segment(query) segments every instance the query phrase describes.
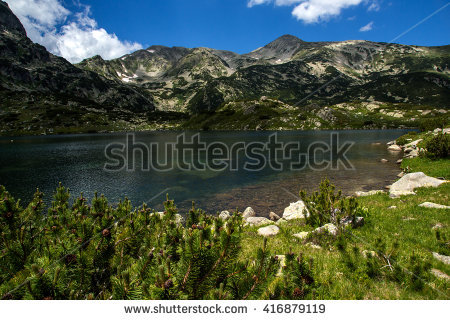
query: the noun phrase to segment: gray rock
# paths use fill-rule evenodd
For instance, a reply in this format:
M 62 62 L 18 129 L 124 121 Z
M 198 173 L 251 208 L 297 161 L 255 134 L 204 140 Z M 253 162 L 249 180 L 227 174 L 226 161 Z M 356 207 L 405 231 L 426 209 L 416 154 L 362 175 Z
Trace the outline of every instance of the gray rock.
M 355 217 L 354 227 L 359 227 L 363 226 L 365 222 L 364 217 Z M 341 219 L 340 223 L 345 226 L 352 225 L 353 225 L 351 217 L 347 217 L 342 219 Z
M 447 265 L 450 264 L 450 257 L 448 256 L 442 255 L 438 253 L 434 252 L 432 253 L 434 258 L 442 262 Z
M 313 233 L 318 234 L 322 234 L 327 232 L 329 234 L 333 236 L 336 236 L 338 233 L 338 229 L 334 224 L 328 223 L 321 227 L 317 228 L 313 231 Z
M 302 240 L 307 238 L 310 233 L 311 232 L 299 232 L 301 233 L 293 234 L 294 238 L 295 237 Z
M 389 146 L 396 144 L 395 143 L 395 141 L 391 141 L 386 144 Z
M 290 204 L 289 207 L 285 208 L 283 215 L 283 219 L 287 220 L 300 219 L 304 219 L 305 217 L 305 213 L 308 217 L 308 213 L 309 214 L 303 201 L 299 201 Z
M 249 217 L 245 219 L 245 225 L 256 226 L 260 226 L 264 225 L 271 224 L 274 222 L 264 217 Z
M 222 211 L 219 216 L 220 219 L 225 220 L 229 220 L 227 219 L 231 218 L 231 213 L 230 215 L 229 211 L 225 211 L 227 210 L 223 211 Z
M 370 191 L 366 191 L 368 192 L 361 191 L 355 192 L 356 196 L 359 197 L 369 196 L 381 193 L 386 193 L 382 190 L 372 190 Z
M 422 172 L 416 172 L 414 173 L 410 173 L 405 175 L 399 180 L 392 185 L 390 189 L 390 197 L 399 197 L 403 195 L 410 195 L 415 194 L 414 189 L 422 187 L 437 187 L 441 184 L 447 182 L 438 179 L 427 176 Z
M 276 222 L 277 221 L 281 219 L 282 218 L 275 213 L 274 212 L 270 212 L 269 217 L 269 219 Z
M 404 145 L 405 148 L 410 148 L 415 149 L 420 142 L 424 140 L 423 139 L 419 139 L 417 140 L 416 140 Z
M 448 281 L 450 280 L 450 277 L 445 273 L 437 269 L 431 269 L 431 273 L 436 277 Z
M 396 209 L 398 207 L 396 206 L 391 206 L 387 208 L 391 210 L 393 209 Z
M 402 148 L 399 146 L 395 144 L 391 145 L 388 148 L 389 151 L 399 152 L 402 151 Z
M 443 205 L 430 202 L 425 202 L 421 204 L 420 203 L 419 207 L 429 208 L 438 209 L 450 209 L 450 206 Z
M 419 151 L 417 150 L 412 150 L 408 155 L 409 158 L 415 158 L 419 156 Z
M 255 217 L 256 215 L 255 211 L 250 207 L 247 207 L 243 213 L 243 218 L 245 219 L 251 217 Z
M 277 226 L 273 225 L 272 225 L 258 229 L 258 234 L 264 237 L 268 237 L 277 235 L 278 234 L 280 230 Z

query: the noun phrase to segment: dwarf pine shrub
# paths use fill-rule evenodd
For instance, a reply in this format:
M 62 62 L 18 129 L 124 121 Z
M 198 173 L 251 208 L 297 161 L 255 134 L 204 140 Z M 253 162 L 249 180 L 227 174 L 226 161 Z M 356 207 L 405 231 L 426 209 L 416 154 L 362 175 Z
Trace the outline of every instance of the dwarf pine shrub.
M 279 260 L 267 250 L 267 238 L 247 259 L 238 259 L 241 248 L 243 222 L 242 215 L 236 212 L 226 221 L 206 214 L 193 206 L 187 215 L 187 224 L 183 225 L 175 203 L 168 198 L 164 203 L 164 212 L 157 212 L 144 205 L 135 209 L 127 198 L 113 208 L 104 196 L 96 194 L 90 203 L 82 194 L 69 205 L 70 192 L 60 184 L 46 213 L 42 193 L 37 191 L 29 205 L 25 209 L 4 188 L 0 186 L 0 296 L 4 299 L 257 299 L 268 293 L 278 279 Z M 295 257 L 288 256 L 288 270 L 297 270 L 291 276 L 296 285 L 281 296 L 301 299 L 307 297 L 312 280 L 307 267 L 301 262 L 293 262 Z
M 319 227 L 329 223 L 331 223 L 338 226 L 344 218 L 348 218 L 354 221 L 358 207 L 358 203 L 354 197 L 345 198 L 340 190 L 335 194 L 335 186 L 326 178 L 321 181 L 318 191 L 313 192 L 310 196 L 303 189 L 300 193 L 300 196 L 310 214 L 306 215 L 306 223 L 314 227 Z

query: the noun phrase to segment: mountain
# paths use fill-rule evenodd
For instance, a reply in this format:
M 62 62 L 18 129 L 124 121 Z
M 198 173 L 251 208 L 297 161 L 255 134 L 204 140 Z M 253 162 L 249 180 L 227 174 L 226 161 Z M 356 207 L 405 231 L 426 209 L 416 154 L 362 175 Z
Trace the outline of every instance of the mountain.
M 13 14 L 6 3 L 2 1 L 0 7 L 0 118 L 3 132 L 14 131 L 44 132 L 59 127 L 68 131 L 72 128 L 89 126 L 96 130 L 100 127 L 109 127 L 112 122 L 129 120 L 137 114 L 142 115 L 153 111 L 155 107 L 151 96 L 145 89 L 128 86 L 119 81 L 113 81 L 94 72 L 81 69 L 73 65 L 64 59 L 51 54 L 44 47 L 34 43 L 29 39 L 21 23 Z
M 261 48 L 245 54 L 207 48 L 193 48 L 154 46 L 111 60 L 96 56 L 74 65 L 47 52 L 42 46 L 33 43 L 27 38 L 23 26 L 2 1 L 0 19 L 0 75 L 2 79 L 0 86 L 0 122 L 7 125 L 0 134 L 22 131 L 32 133 L 47 128 L 57 128 L 57 132 L 94 130 L 114 130 L 174 128 L 211 129 L 293 129 L 415 127 L 426 121 L 448 122 L 450 46 L 426 47 L 355 40 L 336 42 L 307 42 L 291 35 L 284 35 Z

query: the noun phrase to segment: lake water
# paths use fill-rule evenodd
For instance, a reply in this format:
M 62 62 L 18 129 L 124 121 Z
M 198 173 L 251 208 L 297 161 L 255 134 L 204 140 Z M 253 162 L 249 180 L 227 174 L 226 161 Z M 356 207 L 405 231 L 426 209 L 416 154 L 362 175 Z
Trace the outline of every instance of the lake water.
M 407 130 L 376 130 L 370 131 L 352 130 L 337 132 L 341 143 L 348 141 L 354 143 L 346 155 L 353 168 L 349 170 L 340 166 L 338 170 L 310 168 L 292 171 L 290 165 L 295 155 L 289 158 L 279 152 L 275 155 L 283 167 L 275 170 L 270 166 L 254 171 L 245 170 L 243 165 L 250 160 L 241 153 L 231 154 L 229 161 L 235 161 L 238 170 L 183 170 L 179 168 L 163 172 L 153 170 L 143 171 L 140 153 L 136 153 L 136 170 L 104 171 L 105 163 L 112 161 L 105 156 L 105 148 L 112 143 L 126 143 L 127 137 L 126 133 L 20 137 L 0 138 L 0 184 L 5 186 L 10 193 L 26 202 L 30 200 L 37 187 L 44 192 L 47 204 L 59 182 L 70 188 L 72 196 L 77 196 L 83 191 L 85 197 L 92 198 L 95 191 L 102 193 L 114 204 L 126 196 L 137 206 L 146 201 L 152 208 L 161 209 L 167 192 L 181 210 L 186 211 L 191 205 L 191 201 L 195 201 L 197 206 L 211 213 L 227 209 L 244 209 L 248 206 L 253 207 L 258 215 L 267 215 L 271 211 L 281 214 L 284 208 L 297 200 L 299 189 L 314 190 L 322 178 L 327 177 L 348 195 L 360 190 L 381 189 L 393 182 L 400 169 L 395 162 L 401 155 L 387 151 L 385 143 L 404 134 Z M 207 144 L 221 142 L 228 146 L 238 143 L 266 143 L 274 132 L 201 132 L 199 139 Z M 306 152 L 311 144 L 319 142 L 329 143 L 332 131 L 289 131 L 276 133 L 279 143 L 300 143 L 300 152 Z M 163 161 L 163 145 L 176 142 L 178 132 L 144 132 L 135 134 L 135 141 L 148 145 L 155 143 L 161 148 L 150 153 L 150 157 Z M 328 156 L 319 152 L 309 158 L 327 160 Z M 199 160 L 206 160 L 207 152 L 200 153 Z M 179 159 L 169 159 L 169 163 L 178 164 Z M 196 156 L 187 155 L 187 162 L 192 161 Z M 389 163 L 380 163 L 381 158 L 389 159 Z M 187 132 L 187 138 L 196 134 Z

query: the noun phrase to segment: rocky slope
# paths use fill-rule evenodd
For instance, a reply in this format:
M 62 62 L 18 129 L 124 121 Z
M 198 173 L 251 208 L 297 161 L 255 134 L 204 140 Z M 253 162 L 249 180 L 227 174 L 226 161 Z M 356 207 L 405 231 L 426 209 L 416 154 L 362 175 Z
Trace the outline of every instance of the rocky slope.
M 13 14 L 5 2 L 0 2 L 0 121 L 2 125 L 1 132 L 18 131 L 37 133 L 42 133 L 57 128 L 69 128 L 87 127 L 98 128 L 102 126 L 109 127 L 114 121 L 128 120 L 138 114 L 143 115 L 155 109 L 152 97 L 148 92 L 140 88 L 135 88 L 125 85 L 121 82 L 108 79 L 94 72 L 81 69 L 73 65 L 64 59 L 51 54 L 43 47 L 32 42 L 28 37 L 21 23 Z
M 28 39 L 22 26 L 3 1 L 0 7 L 0 75 L 2 79 L 0 86 L 0 120 L 6 127 L 0 134 L 19 130 L 33 132 L 49 128 L 74 128 L 92 126 L 92 130 L 145 129 L 181 127 L 199 129 L 306 129 L 329 128 L 372 128 L 418 126 L 424 120 L 446 122 L 450 95 L 449 67 L 450 63 L 450 46 L 434 47 L 423 47 L 364 41 L 323 42 L 306 42 L 290 35 L 283 36 L 263 47 L 242 55 L 228 51 L 205 48 L 191 48 L 154 46 L 108 61 L 96 56 L 85 60 L 75 66 L 63 59 L 50 54 L 43 47 L 33 43 Z

